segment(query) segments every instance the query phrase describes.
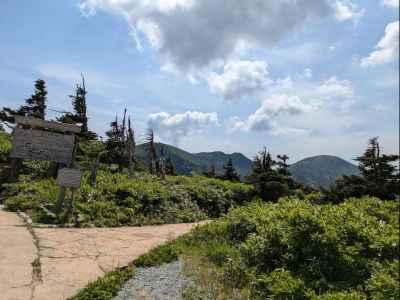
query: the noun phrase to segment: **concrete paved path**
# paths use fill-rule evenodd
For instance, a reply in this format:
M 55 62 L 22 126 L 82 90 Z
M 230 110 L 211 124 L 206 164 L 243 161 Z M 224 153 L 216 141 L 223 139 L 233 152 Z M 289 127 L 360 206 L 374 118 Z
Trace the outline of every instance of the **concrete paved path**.
M 140 227 L 104 228 L 72 229 L 50 228 L 35 228 L 32 232 L 16 214 L 0 210 L 0 298 L 6 300 L 63 300 L 76 294 L 79 290 L 105 273 L 114 269 L 125 265 L 154 247 L 188 232 L 198 224 L 178 224 Z M 36 264 L 32 267 L 34 261 L 41 264 Z M 38 250 L 35 245 L 37 241 Z
M 38 256 L 37 249 L 33 237 L 25 225 L 22 219 L 13 213 L 5 212 L 0 209 L 0 299 L 9 300 L 19 300 L 32 299 L 36 282 L 36 279 L 33 272 L 32 264 Z

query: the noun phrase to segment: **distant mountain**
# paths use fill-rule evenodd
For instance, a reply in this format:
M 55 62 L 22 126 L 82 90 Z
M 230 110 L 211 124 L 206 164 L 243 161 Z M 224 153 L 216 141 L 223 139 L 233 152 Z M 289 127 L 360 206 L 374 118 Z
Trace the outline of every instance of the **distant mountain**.
M 209 152 L 191 153 L 170 145 L 159 143 L 155 143 L 156 149 L 158 156 L 163 145 L 166 157 L 170 156 L 175 168 L 177 174 L 184 175 L 190 175 L 194 173 L 201 173 L 209 170 L 211 165 L 215 165 L 217 173 L 223 173 L 223 165 L 230 157 L 239 174 L 243 178 L 251 172 L 252 161 L 241 153 L 226 154 L 219 151 Z M 349 175 L 358 174 L 358 168 L 354 165 L 338 157 L 326 155 L 321 155 L 304 159 L 290 166 L 289 168 L 295 180 L 301 183 L 315 187 L 329 187 L 339 177 L 343 175 Z M 136 155 L 142 162 L 148 163 L 145 145 L 143 144 L 137 147 Z
M 165 155 L 166 157 L 170 156 L 177 173 L 183 175 L 189 175 L 193 173 L 201 173 L 209 170 L 211 165 L 214 164 L 216 168 L 217 173 L 222 173 L 223 169 L 223 164 L 230 158 L 231 158 L 236 169 L 241 177 L 247 176 L 251 169 L 251 160 L 239 153 L 227 154 L 219 151 L 211 152 L 191 153 L 170 145 L 159 143 L 155 144 L 157 154 L 159 155 L 161 147 L 164 146 Z M 148 162 L 146 151 L 146 146 L 143 144 L 137 147 L 136 155 L 141 161 Z
M 326 188 L 335 182 L 336 179 L 344 175 L 359 175 L 359 170 L 356 166 L 336 156 L 324 155 L 320 155 L 318 156 L 310 157 L 302 160 L 290 166 L 290 170 L 295 180 L 301 183 L 318 188 L 318 187 L 322 187 Z

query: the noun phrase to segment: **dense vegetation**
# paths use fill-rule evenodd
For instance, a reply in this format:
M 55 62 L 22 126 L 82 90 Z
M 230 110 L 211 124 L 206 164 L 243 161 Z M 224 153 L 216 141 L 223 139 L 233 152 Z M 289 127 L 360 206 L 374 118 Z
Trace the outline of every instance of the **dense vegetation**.
M 282 199 L 277 203 L 254 203 L 234 210 L 218 221 L 203 226 L 186 236 L 154 250 L 135 261 L 136 266 L 150 266 L 172 261 L 180 257 L 186 261 L 187 273 L 194 277 L 198 285 L 185 292 L 187 299 L 396 299 L 400 298 L 399 275 L 399 202 L 364 197 L 360 199 L 349 199 L 339 205 L 328 204 L 316 205 L 307 200 L 300 200 L 293 198 Z
M 86 172 L 81 189 L 74 194 L 75 208 L 62 217 L 62 222 L 72 222 L 82 226 L 94 225 L 99 226 L 116 226 L 192 222 L 221 216 L 232 207 L 251 201 L 253 194 L 251 186 L 241 183 L 235 183 L 197 176 L 196 177 L 168 176 L 163 180 L 148 174 L 137 174 L 135 178 L 130 178 L 127 174 L 112 173 L 108 171 L 99 171 L 97 177 L 97 184 L 95 188 L 88 184 L 90 174 Z M 29 213 L 35 222 L 52 223 L 59 222 L 55 214 L 57 198 L 59 189 L 54 180 L 46 178 L 34 181 L 29 175 L 20 177 L 20 182 L 6 185 L 6 197 L 5 206 L 11 210 L 21 210 Z M 71 193 L 67 193 L 67 200 L 72 197 Z

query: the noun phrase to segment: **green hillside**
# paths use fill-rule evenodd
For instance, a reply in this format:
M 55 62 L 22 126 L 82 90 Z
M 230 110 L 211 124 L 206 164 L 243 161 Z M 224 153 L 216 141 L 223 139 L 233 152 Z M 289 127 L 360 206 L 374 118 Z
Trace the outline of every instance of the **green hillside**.
M 317 156 L 311 157 L 302 160 L 290 166 L 290 170 L 295 180 L 304 184 L 315 187 L 328 187 L 339 177 L 345 175 L 357 175 L 359 172 L 356 166 L 336 156 L 324 155 Z
M 166 157 L 170 156 L 176 170 L 179 175 L 189 175 L 193 173 L 201 173 L 208 170 L 213 163 L 215 166 L 218 173 L 222 172 L 223 164 L 230 158 L 231 158 L 235 167 L 241 176 L 243 177 L 249 174 L 251 167 L 251 160 L 250 160 L 242 154 L 238 153 L 228 154 L 218 151 L 212 152 L 191 153 L 170 145 L 160 143 L 156 143 L 156 150 L 158 155 L 160 154 L 160 150 L 163 145 Z M 137 156 L 141 161 L 148 162 L 145 145 L 143 144 L 137 147 Z

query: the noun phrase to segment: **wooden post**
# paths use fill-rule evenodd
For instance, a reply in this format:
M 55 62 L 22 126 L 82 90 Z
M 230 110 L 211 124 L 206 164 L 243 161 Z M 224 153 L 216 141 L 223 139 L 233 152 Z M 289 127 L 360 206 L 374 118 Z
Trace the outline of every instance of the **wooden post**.
M 59 218 L 64 207 L 65 200 L 65 196 L 66 188 L 62 186 L 60 188 L 56 210 L 58 218 Z M 73 149 L 71 162 L 69 166 L 71 169 L 74 165 L 74 162 L 77 149 L 77 143 L 75 138 L 74 141 L 74 147 Z
M 97 170 L 100 163 L 100 159 L 102 154 L 104 154 L 101 152 L 97 155 L 95 164 L 93 165 L 90 180 L 90 184 L 92 187 L 96 187 L 97 183 Z
M 17 182 L 18 180 L 19 173 L 22 163 L 22 159 L 16 158 L 11 158 L 11 162 L 10 171 L 8 178 L 8 182 L 12 183 L 13 182 Z
M 64 204 L 65 195 L 66 189 L 65 187 L 60 187 L 56 209 L 57 216 L 60 217 L 60 215 L 62 211 Z

